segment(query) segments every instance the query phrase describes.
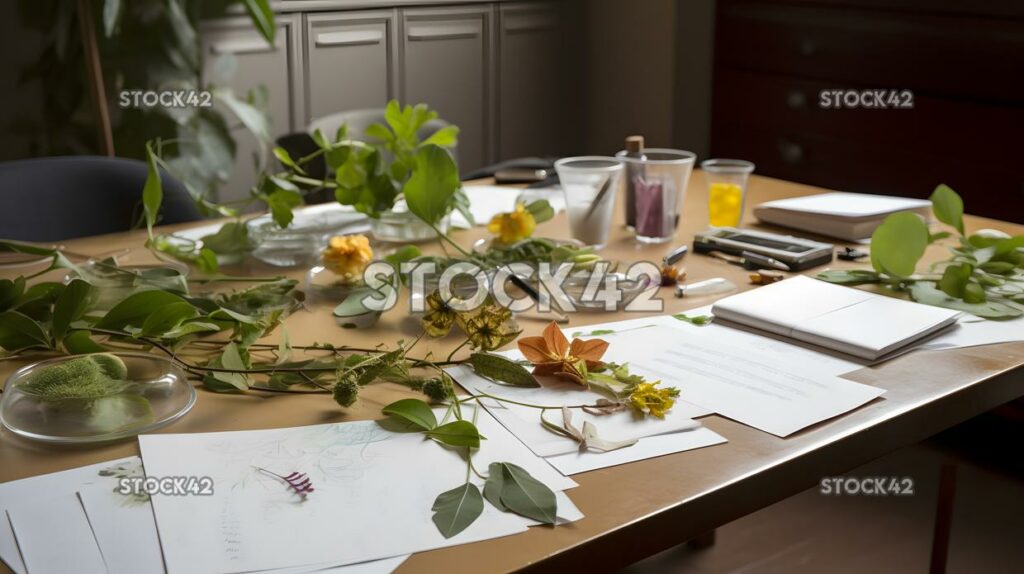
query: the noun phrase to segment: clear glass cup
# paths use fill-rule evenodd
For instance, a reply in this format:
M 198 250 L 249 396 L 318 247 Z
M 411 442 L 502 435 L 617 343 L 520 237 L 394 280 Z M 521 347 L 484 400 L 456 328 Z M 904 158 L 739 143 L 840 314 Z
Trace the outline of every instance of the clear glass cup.
M 749 175 L 754 171 L 755 165 L 749 161 L 734 159 L 709 159 L 700 163 L 708 184 L 708 203 L 709 225 L 713 227 L 737 227 L 742 219 Z
M 674 237 L 696 155 L 689 151 L 660 148 L 645 148 L 639 157 L 630 157 L 625 150 L 618 152 L 615 156 L 625 162 L 628 179 L 626 185 L 631 187 L 633 193 L 626 196 L 633 198 L 635 218 L 634 225 L 637 240 L 643 243 L 665 243 Z
M 616 195 L 622 182 L 623 164 L 615 158 L 602 156 L 582 156 L 561 159 L 555 162 L 555 168 L 559 176 L 561 186 L 565 194 L 567 211 L 572 238 L 600 250 L 607 244 Z

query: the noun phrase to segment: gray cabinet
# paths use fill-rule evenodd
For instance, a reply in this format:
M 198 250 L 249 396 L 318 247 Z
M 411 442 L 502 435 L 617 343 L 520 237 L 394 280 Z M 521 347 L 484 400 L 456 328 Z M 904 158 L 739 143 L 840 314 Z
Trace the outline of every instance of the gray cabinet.
M 314 119 L 342 111 L 366 108 L 378 108 L 397 95 L 397 36 L 395 32 L 396 10 L 314 13 L 305 16 L 306 81 L 306 113 L 302 123 L 306 125 Z
M 494 9 L 491 5 L 448 8 L 409 9 L 402 11 L 402 56 L 400 68 L 402 102 L 425 102 L 438 111 L 442 118 L 459 126 L 459 167 L 463 172 L 477 168 L 494 160 L 494 84 L 492 58 L 494 52 L 492 26 Z
M 263 37 L 253 28 L 250 20 L 244 17 L 224 19 L 204 23 L 202 41 L 204 55 L 204 83 L 231 88 L 241 98 L 250 90 L 264 85 L 268 94 L 267 110 L 274 138 L 302 127 L 302 78 L 300 32 L 301 14 L 278 14 L 276 20 L 278 28 L 274 46 L 269 45 Z M 256 182 L 255 158 L 259 152 L 259 147 L 253 136 L 242 127 L 232 132 L 237 144 L 235 164 L 232 179 L 220 189 L 219 201 L 246 198 L 249 190 Z
M 566 33 L 561 21 L 564 16 L 561 3 L 534 3 L 501 4 L 499 10 L 499 37 L 498 95 L 498 160 L 529 156 L 561 155 L 567 152 L 570 84 L 567 80 L 567 74 L 571 73 L 564 58 Z

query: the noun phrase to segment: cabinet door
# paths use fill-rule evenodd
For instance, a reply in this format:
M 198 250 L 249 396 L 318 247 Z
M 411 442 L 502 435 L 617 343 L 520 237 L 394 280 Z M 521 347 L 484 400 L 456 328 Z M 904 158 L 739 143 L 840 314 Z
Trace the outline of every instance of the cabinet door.
M 253 26 L 249 18 L 228 18 L 204 23 L 202 30 L 202 42 L 204 57 L 204 83 L 231 88 L 239 98 L 244 98 L 248 91 L 262 86 L 266 88 L 268 97 L 267 108 L 273 138 L 302 128 L 299 124 L 302 113 L 300 53 L 301 49 L 299 23 L 302 16 L 277 14 L 276 21 L 278 27 L 274 46 L 269 45 Z M 231 132 L 237 143 L 235 164 L 231 180 L 221 187 L 219 200 L 223 201 L 247 197 L 249 190 L 256 182 L 257 171 L 254 159 L 259 155 L 260 147 L 252 134 L 242 127 Z M 228 111 L 229 123 L 234 125 L 238 123 Z
M 499 160 L 530 156 L 559 155 L 565 153 L 569 119 L 567 70 L 563 56 L 566 52 L 563 39 L 567 37 L 560 3 L 518 3 L 500 5 L 500 33 L 498 47 L 500 53 L 498 115 L 499 146 L 497 155 Z
M 366 108 L 382 108 L 397 92 L 397 39 L 394 31 L 395 11 L 377 11 L 312 14 L 306 15 L 306 51 L 307 57 L 306 124 L 315 119 L 338 112 Z
M 402 19 L 404 60 L 401 67 L 403 103 L 426 103 L 439 112 L 441 117 L 460 127 L 458 154 L 460 172 L 465 172 L 489 163 L 493 155 L 493 84 L 491 59 L 493 52 L 491 26 L 493 9 L 489 6 L 404 10 Z

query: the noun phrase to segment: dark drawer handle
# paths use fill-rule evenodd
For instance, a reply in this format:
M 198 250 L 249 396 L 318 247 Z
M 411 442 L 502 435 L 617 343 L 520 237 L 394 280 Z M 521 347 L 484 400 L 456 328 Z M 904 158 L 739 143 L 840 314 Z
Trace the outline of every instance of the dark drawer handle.
M 786 102 L 789 108 L 796 110 L 805 109 L 807 102 L 807 96 L 802 90 L 793 89 L 788 92 L 786 98 Z
M 788 164 L 798 164 L 802 162 L 804 158 L 804 151 L 801 145 L 786 139 L 781 139 L 778 144 L 778 148 L 781 159 Z

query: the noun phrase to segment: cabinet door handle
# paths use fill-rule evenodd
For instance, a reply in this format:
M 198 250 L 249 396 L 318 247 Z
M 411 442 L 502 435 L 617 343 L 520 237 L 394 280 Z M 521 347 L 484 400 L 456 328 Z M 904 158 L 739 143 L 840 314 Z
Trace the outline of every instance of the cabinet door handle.
M 803 147 L 799 144 L 787 139 L 780 139 L 778 143 L 778 148 L 781 159 L 788 164 L 798 164 L 802 162 L 804 158 L 804 152 Z
M 786 103 L 790 109 L 797 110 L 805 108 L 807 103 L 807 99 L 806 95 L 802 90 L 792 89 L 786 94 Z
M 381 43 L 384 38 L 383 32 L 375 30 L 358 30 L 354 31 L 346 31 L 328 32 L 317 34 L 315 41 L 315 46 L 342 46 L 373 45 Z
M 246 39 L 223 41 L 212 44 L 210 51 L 214 54 L 245 54 L 269 52 L 273 52 L 277 50 L 277 46 L 269 44 L 266 40 L 253 38 L 254 39 Z
M 530 32 L 551 29 L 557 27 L 557 18 L 554 14 L 546 13 L 526 13 L 528 14 L 511 15 L 507 16 L 505 21 L 504 28 L 506 32 Z
M 481 28 L 479 24 L 473 23 L 471 24 L 456 24 L 411 26 L 408 31 L 407 36 L 408 40 L 414 41 L 453 39 L 464 39 L 475 38 L 481 35 Z

